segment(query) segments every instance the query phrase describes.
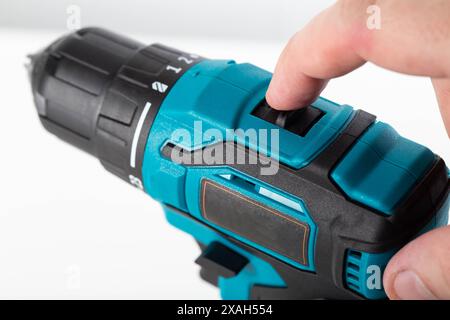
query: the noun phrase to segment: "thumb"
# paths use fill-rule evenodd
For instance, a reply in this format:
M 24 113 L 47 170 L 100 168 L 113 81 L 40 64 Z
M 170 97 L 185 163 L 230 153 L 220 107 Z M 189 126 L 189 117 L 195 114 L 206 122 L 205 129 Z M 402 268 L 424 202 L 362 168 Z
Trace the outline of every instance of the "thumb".
M 440 228 L 436 229 L 421 236 L 405 246 L 393 257 L 386 268 L 383 281 L 386 292 L 391 299 L 413 300 L 450 299 L 450 226 Z

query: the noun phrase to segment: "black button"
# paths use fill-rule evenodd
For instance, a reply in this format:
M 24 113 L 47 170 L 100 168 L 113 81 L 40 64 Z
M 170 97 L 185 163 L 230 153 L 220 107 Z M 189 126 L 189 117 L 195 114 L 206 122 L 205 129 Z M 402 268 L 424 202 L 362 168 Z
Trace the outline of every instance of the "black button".
M 234 277 L 249 263 L 248 259 L 241 255 L 230 249 L 224 245 L 218 242 L 212 242 L 204 249 L 201 255 L 197 258 L 195 262 L 207 271 L 210 275 L 213 274 L 227 278 Z
M 303 137 L 307 134 L 312 127 L 321 119 L 324 114 L 324 112 L 314 107 L 310 106 L 296 110 L 290 111 L 279 111 L 271 108 L 264 99 L 253 111 L 252 114 L 253 115 Z

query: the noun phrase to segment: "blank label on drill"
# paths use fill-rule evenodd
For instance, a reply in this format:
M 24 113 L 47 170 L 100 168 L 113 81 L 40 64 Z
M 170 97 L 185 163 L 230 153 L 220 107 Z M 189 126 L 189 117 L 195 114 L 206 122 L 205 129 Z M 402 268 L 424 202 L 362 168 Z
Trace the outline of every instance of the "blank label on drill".
M 308 251 L 309 225 L 279 211 L 265 205 L 234 190 L 228 188 L 209 180 L 203 180 L 200 200 L 202 215 L 206 220 L 235 234 L 295 261 L 303 265 L 308 265 Z

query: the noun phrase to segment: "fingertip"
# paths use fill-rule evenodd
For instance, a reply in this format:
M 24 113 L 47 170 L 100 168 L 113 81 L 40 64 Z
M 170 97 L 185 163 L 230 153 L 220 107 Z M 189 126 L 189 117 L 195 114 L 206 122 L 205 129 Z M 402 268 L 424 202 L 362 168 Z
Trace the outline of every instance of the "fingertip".
M 291 80 L 289 85 L 284 84 L 287 82 L 279 81 L 276 76 L 273 78 L 269 86 L 266 96 L 266 100 L 271 107 L 278 110 L 292 110 L 302 108 L 307 106 L 314 102 L 318 97 L 327 84 L 327 80 L 315 79 L 304 76 L 297 76 L 297 80 L 294 85 Z
M 267 102 L 271 107 L 275 109 L 282 110 L 284 105 L 283 100 L 280 96 L 277 90 L 276 86 L 278 85 L 274 84 L 274 80 L 272 80 L 266 93 L 265 97 Z
M 290 96 L 285 94 L 283 89 L 278 86 L 272 82 L 270 85 L 268 90 L 266 94 L 266 100 L 269 105 L 273 108 L 277 110 L 284 111 L 295 109 L 297 104 L 292 102 Z
M 273 108 L 279 110 L 288 110 L 295 109 L 297 104 L 298 97 L 299 96 L 295 94 L 299 92 L 297 84 L 292 82 L 293 75 L 288 73 L 283 69 L 285 69 L 282 65 L 282 61 L 280 61 L 277 67 L 277 69 L 270 83 L 268 90 L 266 94 L 266 99 L 269 105 Z

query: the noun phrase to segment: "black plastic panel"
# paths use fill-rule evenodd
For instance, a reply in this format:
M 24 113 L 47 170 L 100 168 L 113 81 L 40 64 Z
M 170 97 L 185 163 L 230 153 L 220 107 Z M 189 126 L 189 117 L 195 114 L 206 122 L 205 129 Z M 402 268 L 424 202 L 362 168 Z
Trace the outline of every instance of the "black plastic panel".
M 239 193 L 209 180 L 206 179 L 202 181 L 201 205 L 202 215 L 206 220 L 237 234 L 257 244 L 264 246 L 303 265 L 308 265 L 308 242 L 310 230 L 308 225 Z
M 252 114 L 253 115 L 278 126 L 298 135 L 304 137 L 315 124 L 322 118 L 325 113 L 317 108 L 311 106 L 291 111 L 282 111 L 276 110 L 270 107 L 264 99 L 253 111 Z

